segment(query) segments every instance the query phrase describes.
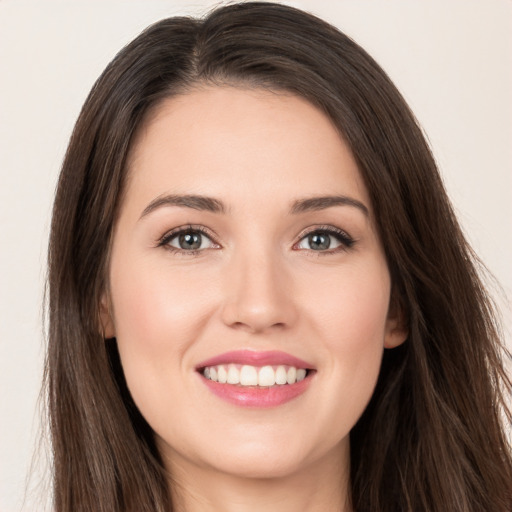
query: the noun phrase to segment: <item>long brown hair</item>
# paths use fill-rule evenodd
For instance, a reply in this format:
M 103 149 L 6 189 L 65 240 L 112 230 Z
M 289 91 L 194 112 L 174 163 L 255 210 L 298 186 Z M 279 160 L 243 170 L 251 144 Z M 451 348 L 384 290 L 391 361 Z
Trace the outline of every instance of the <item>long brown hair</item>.
M 410 335 L 402 346 L 385 352 L 380 377 L 371 402 L 351 433 L 351 500 L 357 512 L 431 512 L 508 511 L 512 509 L 512 459 L 503 422 L 512 419 L 506 401 L 511 385 L 501 360 L 505 352 L 498 333 L 492 305 L 479 278 L 479 263 L 461 233 L 426 141 L 411 111 L 385 73 L 363 49 L 328 23 L 296 9 L 278 4 L 255 2 L 219 7 L 202 20 L 180 17 L 163 20 L 148 28 L 114 58 L 92 89 L 75 126 L 61 172 L 54 206 L 49 252 L 49 343 L 46 378 L 54 461 L 54 505 L 56 512 L 170 511 L 169 480 L 154 443 L 152 432 L 129 396 L 114 340 L 105 340 L 99 328 L 100 296 L 105 289 L 110 242 L 122 193 L 130 142 L 148 111 L 162 100 L 202 83 L 240 85 L 288 91 L 304 97 L 330 117 L 350 147 L 368 189 L 393 282 L 393 298 L 406 312 Z

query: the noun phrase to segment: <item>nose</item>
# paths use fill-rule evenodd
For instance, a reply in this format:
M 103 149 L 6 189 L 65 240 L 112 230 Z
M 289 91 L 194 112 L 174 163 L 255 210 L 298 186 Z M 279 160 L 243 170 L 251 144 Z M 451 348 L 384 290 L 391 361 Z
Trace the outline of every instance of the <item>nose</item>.
M 225 296 L 222 312 L 222 321 L 230 327 L 253 333 L 263 333 L 270 330 L 282 330 L 290 327 L 296 321 L 297 313 L 293 298 L 293 281 L 283 263 L 278 256 L 270 251 L 248 254 L 248 251 L 234 257 L 230 262 L 225 278 Z

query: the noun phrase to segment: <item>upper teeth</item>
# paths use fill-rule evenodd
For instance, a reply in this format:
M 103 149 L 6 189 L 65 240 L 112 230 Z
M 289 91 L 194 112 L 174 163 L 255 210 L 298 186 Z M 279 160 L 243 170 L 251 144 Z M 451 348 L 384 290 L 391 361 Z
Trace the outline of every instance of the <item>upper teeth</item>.
M 243 386 L 258 386 L 267 387 L 276 385 L 293 384 L 304 379 L 306 375 L 306 369 L 297 369 L 297 367 L 280 365 L 275 367 L 271 366 L 256 367 L 248 365 L 241 365 L 230 364 L 228 365 L 220 365 L 205 367 L 202 372 L 205 378 L 221 383 L 236 384 Z

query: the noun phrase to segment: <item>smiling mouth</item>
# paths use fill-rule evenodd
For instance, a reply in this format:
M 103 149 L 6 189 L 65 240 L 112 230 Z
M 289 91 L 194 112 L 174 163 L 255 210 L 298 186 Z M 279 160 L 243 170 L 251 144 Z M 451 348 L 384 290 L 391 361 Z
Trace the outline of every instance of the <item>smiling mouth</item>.
M 250 387 L 267 388 L 281 386 L 289 386 L 303 381 L 309 374 L 313 370 L 287 365 L 274 365 L 256 366 L 231 363 L 208 366 L 199 369 L 199 371 L 205 379 L 222 384 L 236 385 L 240 387 Z
M 297 399 L 308 390 L 313 380 L 313 376 L 317 371 L 312 364 L 282 351 L 264 351 L 237 350 L 224 353 L 202 362 L 196 367 L 196 371 L 207 388 L 215 395 L 225 401 L 238 407 L 259 409 L 276 407 Z

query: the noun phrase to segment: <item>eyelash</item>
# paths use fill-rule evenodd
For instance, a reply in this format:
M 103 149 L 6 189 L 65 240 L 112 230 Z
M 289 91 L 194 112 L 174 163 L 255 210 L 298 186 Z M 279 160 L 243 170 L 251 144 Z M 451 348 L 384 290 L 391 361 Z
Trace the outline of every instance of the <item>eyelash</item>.
M 330 236 L 336 239 L 341 245 L 333 249 L 322 250 L 304 249 L 309 252 L 319 256 L 332 254 L 348 250 L 353 247 L 356 242 L 351 236 L 341 229 L 325 225 L 327 226 L 317 226 L 312 229 L 308 228 L 299 235 L 299 240 L 292 246 L 296 250 L 301 250 L 296 247 L 308 237 L 314 234 L 322 234 Z M 188 256 L 195 256 L 206 250 L 200 249 L 191 250 L 181 249 L 171 246 L 170 242 L 181 234 L 193 233 L 202 235 L 209 239 L 216 249 L 221 246 L 215 240 L 216 236 L 209 230 L 202 226 L 188 225 L 173 229 L 162 236 L 156 246 L 163 247 L 173 253 Z
M 188 225 L 186 226 L 178 227 L 163 235 L 163 236 L 158 242 L 157 246 L 162 247 L 171 252 L 178 255 L 191 256 L 197 256 L 206 249 L 185 250 L 177 248 L 170 245 L 170 242 L 175 238 L 182 234 L 193 233 L 202 235 L 209 239 L 213 245 L 220 247 L 218 243 L 214 241 L 216 237 L 213 232 L 212 232 L 202 226 Z
M 315 226 L 313 229 L 309 228 L 301 233 L 299 236 L 299 241 L 294 244 L 294 248 L 308 237 L 314 234 L 324 234 L 334 238 L 341 244 L 337 247 L 332 249 L 323 250 L 303 249 L 318 256 L 322 256 L 331 255 L 340 252 L 346 251 L 352 248 L 356 242 L 348 233 L 340 229 L 330 225 L 321 225 L 319 226 Z

